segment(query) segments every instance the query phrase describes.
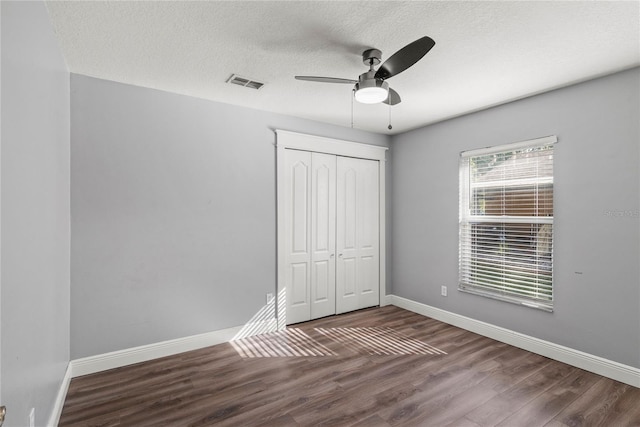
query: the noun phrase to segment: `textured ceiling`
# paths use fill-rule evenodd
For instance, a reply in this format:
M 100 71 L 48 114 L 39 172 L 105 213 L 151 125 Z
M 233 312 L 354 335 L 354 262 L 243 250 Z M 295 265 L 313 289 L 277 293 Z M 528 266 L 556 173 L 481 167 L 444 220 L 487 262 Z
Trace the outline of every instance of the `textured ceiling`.
M 353 104 L 353 127 L 380 133 L 397 133 L 580 81 L 640 65 L 640 1 L 619 2 L 591 1 L 501 1 L 495 2 L 473 1 L 369 1 L 365 2 L 343 1 L 107 1 L 48 1 L 48 9 L 70 72 L 346 126 L 352 123 L 351 86 L 293 80 L 295 75 L 313 75 L 354 79 L 367 69 L 361 61 L 362 50 L 374 47 L 383 51 L 383 60 L 413 40 L 428 35 L 436 41 L 435 47 L 413 67 L 387 81 L 403 98 L 398 106 Z M 259 91 L 225 83 L 232 73 L 267 83 Z M 387 130 L 390 109 L 393 131 Z

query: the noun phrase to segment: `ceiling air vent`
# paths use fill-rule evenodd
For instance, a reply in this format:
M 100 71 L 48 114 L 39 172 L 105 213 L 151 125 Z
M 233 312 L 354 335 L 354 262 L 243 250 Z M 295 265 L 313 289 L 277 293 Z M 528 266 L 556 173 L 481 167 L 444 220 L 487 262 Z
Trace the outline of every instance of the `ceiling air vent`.
M 226 82 L 229 83 L 249 88 L 255 89 L 259 89 L 265 84 L 262 82 L 260 82 L 239 76 L 233 73 Z

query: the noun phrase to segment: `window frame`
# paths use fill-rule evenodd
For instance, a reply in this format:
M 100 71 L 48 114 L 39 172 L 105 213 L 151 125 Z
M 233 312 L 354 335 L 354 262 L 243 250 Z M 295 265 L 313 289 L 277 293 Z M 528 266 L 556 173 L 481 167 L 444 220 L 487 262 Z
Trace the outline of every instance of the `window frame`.
M 489 189 L 499 184 L 499 188 L 521 191 L 517 187 L 532 184 L 535 188 L 536 201 L 541 188 L 553 191 L 554 159 L 551 157 L 551 177 L 506 178 L 500 181 L 479 183 L 471 183 L 471 159 L 494 154 L 520 152 L 530 149 L 543 149 L 548 146 L 552 155 L 558 138 L 553 135 L 530 140 L 461 152 L 459 162 L 459 267 L 458 290 L 464 292 L 521 305 L 546 311 L 553 312 L 553 226 L 554 222 L 553 209 L 553 195 L 551 199 L 551 215 L 493 215 L 477 214 L 472 212 L 473 191 Z M 545 231 L 550 246 L 548 259 L 539 258 L 537 245 L 535 259 L 532 263 L 529 255 L 523 255 L 525 269 L 535 267 L 536 285 L 526 284 L 520 289 L 507 281 L 503 276 L 516 275 L 528 275 L 514 263 L 510 265 L 503 259 L 502 265 L 487 259 L 491 256 L 478 257 L 477 253 L 482 251 L 485 246 L 474 239 L 487 238 L 488 233 L 475 231 L 479 227 L 495 224 L 494 230 L 502 227 L 502 236 L 506 233 L 509 238 L 518 237 L 517 232 L 512 231 L 529 225 L 531 230 L 536 230 L 534 240 L 539 238 L 538 231 Z M 515 249 L 508 247 L 508 254 L 503 257 L 511 263 L 514 259 Z M 515 201 L 508 202 L 505 198 L 502 202 L 505 208 L 517 209 Z M 502 283 L 489 277 L 497 271 L 502 275 Z M 548 267 L 548 274 L 539 274 L 541 266 Z M 539 292 L 537 296 L 522 296 L 528 293 L 533 294 L 534 288 Z M 537 282 L 543 276 L 549 282 Z M 478 265 L 482 265 L 484 270 L 479 274 Z M 509 226 L 511 231 L 504 232 Z M 546 291 L 540 293 L 541 288 Z

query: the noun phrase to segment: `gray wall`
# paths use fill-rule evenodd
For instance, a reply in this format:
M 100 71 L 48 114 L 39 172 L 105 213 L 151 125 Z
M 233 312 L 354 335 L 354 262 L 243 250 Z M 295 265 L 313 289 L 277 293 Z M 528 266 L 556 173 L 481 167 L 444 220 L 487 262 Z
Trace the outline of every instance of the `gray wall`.
M 27 426 L 30 408 L 35 408 L 36 425 L 45 425 L 52 410 L 52 406 L 69 361 L 69 225 L 70 221 L 69 200 L 69 75 L 52 30 L 44 2 L 6 2 L 0 4 L 2 25 L 1 82 L 2 147 L 1 166 L 1 275 L 2 403 L 8 406 L 6 426 Z
M 77 358 L 243 324 L 264 305 L 264 293 L 275 291 L 275 128 L 388 146 L 388 137 L 81 76 L 73 75 L 69 100 L 69 77 L 42 2 L 2 2 L 0 7 L 2 40 L 1 223 L 0 287 L 2 403 L 10 407 L 6 426 L 24 426 L 30 409 L 35 406 L 38 426 L 48 418 L 69 358 Z M 394 294 L 640 368 L 639 178 L 639 72 L 638 68 L 424 128 L 393 138 L 393 154 L 388 171 L 388 218 L 391 222 L 387 268 Z M 556 150 L 556 311 L 550 314 L 453 291 L 457 281 L 457 160 L 459 151 L 548 135 L 557 134 L 560 141 Z M 69 258 L 70 186 L 72 190 L 73 237 Z M 439 297 L 439 285 L 450 286 L 450 297 Z M 70 113 L 72 173 L 69 178 Z M 74 283 L 70 295 L 69 263 Z
M 266 292 L 276 292 L 276 205 L 275 128 L 380 145 L 388 145 L 388 137 L 199 99 L 71 74 L 71 210 L 72 214 L 71 297 L 71 355 L 73 359 L 245 324 L 264 306 Z
M 392 143 L 393 184 L 391 194 L 394 210 L 391 230 L 393 263 L 392 282 L 393 293 L 425 304 L 513 330 L 635 367 L 640 367 L 640 235 L 639 116 L 640 69 L 634 69 L 579 84 L 423 128 L 395 137 Z M 461 151 L 540 137 L 556 134 L 559 140 L 555 152 L 555 221 L 554 262 L 555 312 L 549 313 L 497 301 L 457 291 L 458 241 L 458 156 Z M 441 285 L 449 286 L 449 297 L 439 295 Z

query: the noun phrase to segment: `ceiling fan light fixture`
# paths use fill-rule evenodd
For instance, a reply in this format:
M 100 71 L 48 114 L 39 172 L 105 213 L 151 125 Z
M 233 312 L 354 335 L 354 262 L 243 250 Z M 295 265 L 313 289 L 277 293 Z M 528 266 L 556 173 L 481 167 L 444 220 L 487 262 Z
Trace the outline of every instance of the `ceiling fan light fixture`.
M 389 86 L 387 82 L 376 79 L 372 79 L 368 80 L 360 80 L 355 87 L 355 100 L 361 103 L 370 104 L 381 103 L 387 99 L 389 95 Z

